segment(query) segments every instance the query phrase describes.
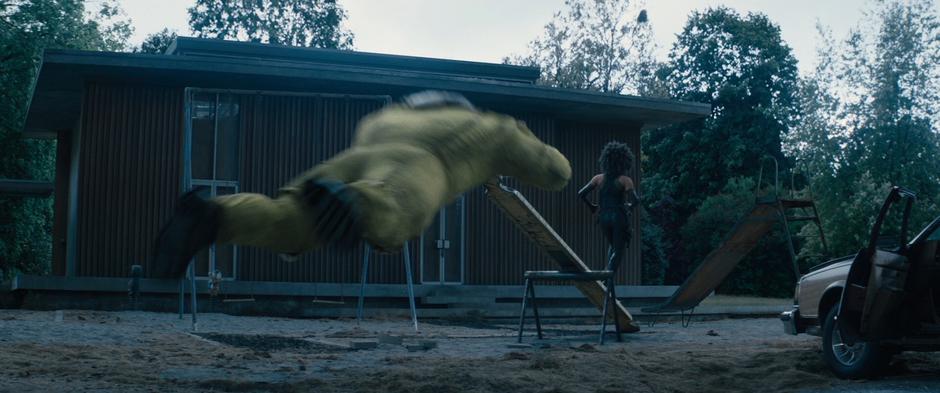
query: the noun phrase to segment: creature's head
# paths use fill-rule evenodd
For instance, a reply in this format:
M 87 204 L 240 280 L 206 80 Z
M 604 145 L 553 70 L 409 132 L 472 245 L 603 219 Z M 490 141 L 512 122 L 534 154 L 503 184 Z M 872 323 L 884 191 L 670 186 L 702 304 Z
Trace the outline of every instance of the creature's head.
M 600 156 L 599 164 L 604 174 L 608 176 L 618 177 L 624 175 L 631 169 L 634 158 L 632 151 L 628 145 L 624 143 L 616 141 L 611 141 L 605 145 Z
M 472 103 L 462 95 L 458 93 L 444 91 L 430 90 L 420 91 L 406 96 L 402 99 L 405 105 L 413 109 L 426 109 L 452 106 L 456 107 L 460 107 L 471 110 L 476 110 Z

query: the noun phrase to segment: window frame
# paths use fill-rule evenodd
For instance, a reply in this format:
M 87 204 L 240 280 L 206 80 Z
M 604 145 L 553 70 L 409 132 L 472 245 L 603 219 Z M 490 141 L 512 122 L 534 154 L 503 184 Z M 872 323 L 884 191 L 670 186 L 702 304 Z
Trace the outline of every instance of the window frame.
M 183 162 L 183 172 L 181 188 L 187 191 L 193 190 L 197 187 L 209 187 L 210 197 L 218 196 L 218 188 L 232 188 L 236 194 L 240 191 L 240 180 L 216 180 L 219 155 L 219 122 L 218 115 L 221 94 L 239 95 L 235 92 L 213 89 L 206 89 L 187 87 L 184 91 L 184 109 Z M 193 132 L 193 124 L 192 120 L 194 99 L 195 94 L 212 94 L 215 100 L 213 108 L 213 128 L 212 147 L 213 151 L 212 166 L 212 179 L 194 179 L 192 172 Z M 233 245 L 231 276 L 222 276 L 222 280 L 231 281 L 237 280 L 238 264 L 238 246 Z M 209 256 L 207 272 L 209 275 L 216 270 L 216 245 L 214 244 L 208 248 Z M 235 143 L 240 142 L 243 130 L 239 129 L 239 135 Z M 197 279 L 208 279 L 211 277 L 196 275 Z M 241 160 L 240 143 L 239 152 L 236 157 Z M 239 116 L 241 116 L 241 108 L 239 108 Z M 192 263 L 196 260 L 194 256 Z

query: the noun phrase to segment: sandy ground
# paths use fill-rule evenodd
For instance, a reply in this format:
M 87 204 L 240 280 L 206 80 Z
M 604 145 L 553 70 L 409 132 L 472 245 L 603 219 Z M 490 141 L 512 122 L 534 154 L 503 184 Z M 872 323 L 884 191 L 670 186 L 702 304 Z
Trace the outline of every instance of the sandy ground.
M 886 391 L 940 391 L 940 356 L 936 354 L 902 354 L 881 380 L 860 382 L 839 381 L 828 372 L 819 355 L 819 338 L 808 336 L 786 336 L 776 319 L 730 319 L 693 322 L 687 329 L 676 323 L 660 323 L 624 337 L 624 342 L 596 345 L 598 326 L 583 324 L 547 325 L 546 340 L 536 340 L 531 330 L 524 339 L 531 347 L 515 347 L 515 326 L 484 321 L 422 321 L 420 333 L 414 333 L 408 320 L 368 320 L 358 327 L 354 320 L 310 320 L 232 316 L 217 314 L 201 314 L 198 332 L 192 333 L 189 320 L 179 320 L 176 314 L 129 312 L 0 310 L 0 392 L 132 392 L 263 391 L 286 392 L 591 392 Z M 384 343 L 372 348 L 354 350 L 353 346 L 376 342 L 379 337 L 403 340 L 402 344 Z

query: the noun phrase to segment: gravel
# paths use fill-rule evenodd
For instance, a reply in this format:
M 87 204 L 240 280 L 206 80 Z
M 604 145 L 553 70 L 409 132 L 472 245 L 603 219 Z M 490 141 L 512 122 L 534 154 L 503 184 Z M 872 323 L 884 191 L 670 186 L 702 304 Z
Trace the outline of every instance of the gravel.
M 516 324 L 508 322 L 421 322 L 418 334 L 406 319 L 366 320 L 360 325 L 349 319 L 293 319 L 201 314 L 198 332 L 192 332 L 189 319 L 180 320 L 175 314 L 132 312 L 0 310 L 0 392 L 57 391 L 135 392 L 264 391 L 455 392 L 459 391 L 496 392 L 660 391 L 677 392 L 794 391 L 854 391 L 884 385 L 894 391 L 924 391 L 938 387 L 940 359 L 933 353 L 902 355 L 883 380 L 867 383 L 840 381 L 830 374 L 820 358 L 818 337 L 784 335 L 779 321 L 771 318 L 695 321 L 685 329 L 678 322 L 643 325 L 640 333 L 624 334 L 621 344 L 610 334 L 607 345 L 597 345 L 599 325 L 571 324 L 545 324 L 546 340 L 536 340 L 533 326 L 528 326 L 523 346 L 516 346 Z M 354 350 L 354 342 L 375 342 L 363 349 Z M 411 353 L 407 347 L 422 347 Z

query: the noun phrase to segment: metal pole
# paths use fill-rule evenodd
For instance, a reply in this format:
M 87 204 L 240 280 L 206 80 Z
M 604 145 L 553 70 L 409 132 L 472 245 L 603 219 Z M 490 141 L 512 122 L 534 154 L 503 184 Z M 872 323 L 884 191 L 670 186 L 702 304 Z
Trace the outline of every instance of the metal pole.
M 418 324 L 417 319 L 413 284 L 411 266 L 410 250 L 409 243 L 405 241 L 404 248 L 404 261 L 406 276 L 410 306 L 413 323 L 415 331 L 418 332 Z
M 368 269 L 369 261 L 369 256 L 371 252 L 371 248 L 367 242 L 364 248 L 363 261 L 360 290 L 357 309 L 357 324 L 361 321 L 363 316 L 364 300 L 364 292 L 365 288 Z
M 537 299 L 535 291 L 535 278 L 531 282 L 530 280 L 529 288 L 531 299 L 531 305 L 533 309 L 533 314 L 535 319 L 537 331 L 537 336 L 539 340 L 543 339 L 541 324 L 537 306 Z
M 610 294 L 611 296 L 610 288 L 608 287 L 605 294 L 604 298 L 604 302 L 602 314 L 602 323 L 599 340 L 599 344 L 603 345 L 605 341 L 606 326 L 607 322 L 608 311 L 608 307 L 610 304 Z M 615 311 L 614 319 L 616 320 L 617 316 Z M 610 285 L 610 281 L 607 281 L 607 284 Z
M 522 299 L 522 310 L 520 314 L 518 334 L 517 342 L 520 343 L 522 342 L 522 337 L 525 318 L 525 314 L 527 302 L 529 295 L 530 278 L 525 278 L 524 293 Z
M 783 232 L 785 233 L 787 245 L 796 282 L 798 283 L 801 277 L 799 266 L 792 239 L 789 226 L 789 223 L 786 217 L 786 213 L 781 203 L 777 200 L 777 213 L 779 216 L 780 222 L 783 227 Z
M 192 324 L 192 330 L 197 332 L 197 303 L 196 280 L 195 263 L 193 260 L 190 264 L 190 269 L 191 295 L 191 302 Z
M 179 314 L 179 319 L 182 320 L 184 312 L 184 292 L 185 280 L 185 276 L 179 278 L 179 306 L 178 310 Z
M 142 273 L 142 269 L 141 265 L 132 265 L 131 270 L 131 279 L 129 287 L 129 296 L 131 300 L 131 306 L 134 311 L 138 310 L 138 306 L 140 294 L 140 281 Z
M 611 303 L 611 307 L 614 307 L 613 317 L 615 324 L 616 333 L 618 342 L 622 342 L 621 327 L 619 319 L 617 314 L 616 309 L 618 303 L 615 286 L 614 278 L 613 275 L 609 281 L 609 287 Z

